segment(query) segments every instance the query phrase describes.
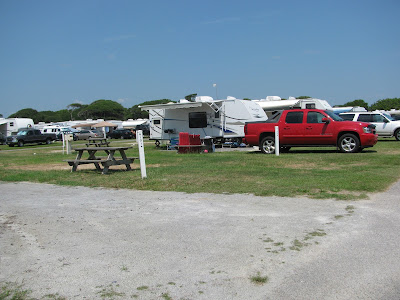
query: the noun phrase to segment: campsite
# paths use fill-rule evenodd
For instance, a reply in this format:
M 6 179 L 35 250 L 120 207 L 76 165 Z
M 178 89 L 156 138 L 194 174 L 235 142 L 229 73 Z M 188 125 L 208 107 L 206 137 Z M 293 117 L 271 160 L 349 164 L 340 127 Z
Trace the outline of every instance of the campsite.
M 400 170 L 398 142 L 393 138 L 381 138 L 373 148 L 349 155 L 344 155 L 331 148 L 297 148 L 279 156 L 262 155 L 257 149 L 247 148 L 248 151 L 227 151 L 211 153 L 201 153 L 179 154 L 175 151 L 169 151 L 156 147 L 153 141 L 145 140 L 145 153 L 147 169 L 147 180 L 141 180 L 139 162 L 133 164 L 133 171 L 127 172 L 118 169 L 110 170 L 106 180 L 91 166 L 78 172 L 70 173 L 71 169 L 63 160 L 75 158 L 75 153 L 67 154 L 63 150 L 61 142 L 36 147 L 32 145 L 21 148 L 12 149 L 4 145 L 0 146 L 1 181 L 26 181 L 43 182 L 64 185 L 165 191 L 227 193 L 246 193 L 263 196 L 291 196 L 302 195 L 320 198 L 354 199 L 365 198 L 366 193 L 383 191 L 399 179 Z M 110 146 L 135 146 L 126 152 L 128 156 L 138 157 L 138 151 L 136 140 L 112 140 Z M 72 141 L 73 148 L 85 144 L 81 141 Z
M 398 216 L 397 201 L 400 164 L 398 143 L 393 139 L 380 139 L 375 148 L 351 155 L 344 155 L 330 148 L 298 148 L 279 156 L 262 154 L 255 148 L 232 148 L 220 149 L 213 153 L 188 153 L 184 154 L 156 147 L 152 141 L 146 141 L 145 148 L 148 178 L 141 180 L 139 165 L 134 163 L 133 170 L 113 169 L 105 176 L 91 166 L 73 172 L 63 160 L 75 155 L 63 153 L 61 141 L 48 145 L 12 148 L 0 145 L 2 202 L 0 219 L 2 223 L 2 291 L 11 295 L 24 295 L 20 299 L 181 299 L 307 299 L 311 292 L 316 297 L 323 300 L 333 292 L 338 299 L 380 297 L 384 292 L 386 300 L 398 297 L 395 283 L 398 278 L 398 251 L 397 240 L 398 224 L 393 222 Z M 128 155 L 137 156 L 136 140 L 112 140 L 111 146 L 132 146 Z M 83 142 L 74 141 L 75 148 Z

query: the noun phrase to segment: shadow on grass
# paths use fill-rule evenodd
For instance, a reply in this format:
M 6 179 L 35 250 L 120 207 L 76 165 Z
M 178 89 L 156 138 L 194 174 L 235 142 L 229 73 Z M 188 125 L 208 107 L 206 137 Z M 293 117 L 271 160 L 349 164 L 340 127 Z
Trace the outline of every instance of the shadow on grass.
M 317 154 L 324 153 L 331 153 L 329 154 L 335 153 L 346 154 L 348 153 L 342 153 L 334 148 L 330 149 L 293 149 L 293 148 L 288 151 L 282 152 L 280 152 L 280 155 L 301 154 L 309 154 L 313 153 Z M 249 155 L 271 155 L 275 156 L 275 154 L 265 154 L 260 151 L 250 151 L 246 153 Z M 373 153 L 377 153 L 378 151 L 370 149 L 364 149 L 361 151 L 356 153 L 360 154 Z

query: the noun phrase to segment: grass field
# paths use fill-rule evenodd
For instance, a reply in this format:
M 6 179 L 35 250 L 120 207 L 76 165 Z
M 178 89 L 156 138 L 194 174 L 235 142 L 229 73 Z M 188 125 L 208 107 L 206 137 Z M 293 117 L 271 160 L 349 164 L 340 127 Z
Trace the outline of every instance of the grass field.
M 225 193 L 246 193 L 265 196 L 293 196 L 304 195 L 317 198 L 355 199 L 366 198 L 368 193 L 383 191 L 400 178 L 400 143 L 392 139 L 382 139 L 374 147 L 355 154 L 340 154 L 333 148 L 294 148 L 289 152 L 279 156 L 262 154 L 258 152 L 235 151 L 197 154 L 178 154 L 174 151 L 158 150 L 152 142 L 146 143 L 145 150 L 147 170 L 147 179 L 142 179 L 138 160 L 133 164 L 135 170 L 127 172 L 122 169 L 110 169 L 109 174 L 103 176 L 92 165 L 87 168 L 78 167 L 78 172 L 71 173 L 70 168 L 64 159 L 73 159 L 75 154 L 63 154 L 60 142 L 51 145 L 16 147 L 0 146 L 0 181 L 26 181 L 59 184 L 63 185 L 167 191 Z M 132 145 L 135 140 L 112 140 L 112 145 Z M 128 156 L 138 156 L 137 146 L 128 151 Z

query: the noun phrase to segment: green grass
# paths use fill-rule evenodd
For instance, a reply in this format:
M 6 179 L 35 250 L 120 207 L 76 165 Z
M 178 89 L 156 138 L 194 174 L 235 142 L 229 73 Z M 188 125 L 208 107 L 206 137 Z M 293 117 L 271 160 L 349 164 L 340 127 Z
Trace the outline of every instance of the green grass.
M 262 276 L 261 277 L 260 272 L 258 272 L 257 275 L 250 277 L 251 282 L 256 283 L 254 284 L 259 284 L 259 285 L 267 283 L 269 279 L 267 276 Z
M 178 154 L 174 151 L 157 150 L 152 143 L 147 143 L 145 147 L 147 170 L 147 179 L 142 180 L 138 161 L 134 165 L 137 169 L 131 172 L 110 169 L 109 174 L 102 175 L 93 168 L 89 170 L 80 169 L 72 174 L 69 169 L 62 170 L 67 164 L 62 160 L 75 158 L 74 154 L 66 155 L 61 153 L 61 143 L 37 147 L 27 146 L 23 148 L 0 146 L 0 181 L 27 181 L 49 183 L 64 185 L 165 191 L 227 193 L 247 193 L 264 196 L 288 196 L 305 195 L 317 198 L 334 198 L 346 200 L 366 198 L 368 193 L 383 191 L 400 178 L 400 143 L 392 139 L 382 139 L 376 146 L 355 154 L 344 154 L 336 152 L 334 148 L 294 148 L 288 153 L 279 156 L 250 152 L 232 152 L 200 154 Z M 138 151 L 136 147 L 128 151 L 128 156 L 138 156 Z M 113 140 L 111 144 L 118 145 L 134 141 L 118 141 Z

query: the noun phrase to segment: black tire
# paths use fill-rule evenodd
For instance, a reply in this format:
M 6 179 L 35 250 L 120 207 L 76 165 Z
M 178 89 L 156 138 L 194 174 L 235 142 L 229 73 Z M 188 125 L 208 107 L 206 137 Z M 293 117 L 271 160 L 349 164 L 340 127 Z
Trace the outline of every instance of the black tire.
M 339 138 L 338 145 L 340 152 L 345 153 L 354 153 L 359 151 L 360 149 L 360 142 L 358 137 L 353 134 L 347 133 L 345 134 L 344 134 Z
M 9 147 L 14 147 L 14 144 L 9 144 Z
M 51 143 L 51 139 L 49 138 L 46 139 L 46 144 L 50 144 Z
M 261 141 L 259 147 L 262 153 L 267 154 L 274 154 L 275 152 L 275 141 L 274 137 L 270 136 L 265 136 Z
M 19 140 L 18 143 L 18 147 L 23 147 L 24 145 L 24 141 L 23 140 Z
M 399 141 L 400 141 L 400 128 L 398 129 L 394 132 L 394 136 L 398 142 Z

